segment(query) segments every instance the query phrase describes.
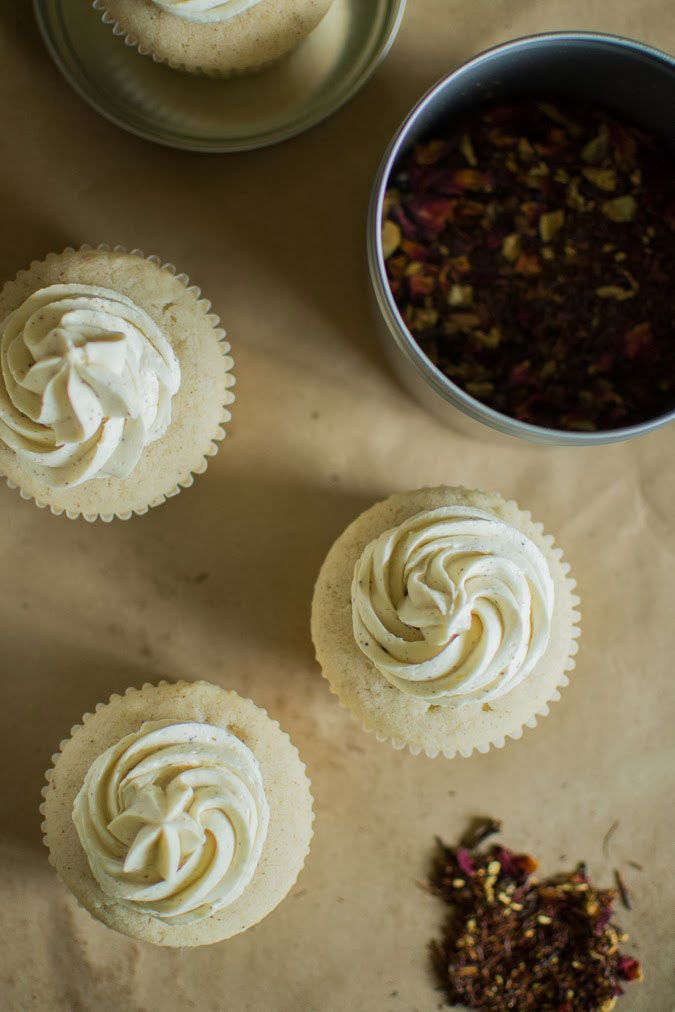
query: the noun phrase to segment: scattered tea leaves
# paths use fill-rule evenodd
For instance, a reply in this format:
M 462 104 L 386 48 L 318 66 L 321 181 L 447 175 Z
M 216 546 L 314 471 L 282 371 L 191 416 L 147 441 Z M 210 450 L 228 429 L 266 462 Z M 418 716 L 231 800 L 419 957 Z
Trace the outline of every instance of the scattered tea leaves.
M 599 890 L 591 883 L 583 862 L 574 871 L 540 880 L 533 877 L 538 862 L 529 855 L 515 853 L 497 844 L 484 851 L 477 849 L 487 834 L 497 831 L 500 823 L 486 819 L 474 822 L 456 849 L 439 842 L 430 884 L 433 892 L 449 906 L 442 938 L 431 946 L 435 970 L 450 1002 L 486 1012 L 554 1010 L 558 1012 L 610 1012 L 628 981 L 643 979 L 639 961 L 618 951 L 620 944 L 628 939 L 611 920 L 617 893 L 611 889 Z

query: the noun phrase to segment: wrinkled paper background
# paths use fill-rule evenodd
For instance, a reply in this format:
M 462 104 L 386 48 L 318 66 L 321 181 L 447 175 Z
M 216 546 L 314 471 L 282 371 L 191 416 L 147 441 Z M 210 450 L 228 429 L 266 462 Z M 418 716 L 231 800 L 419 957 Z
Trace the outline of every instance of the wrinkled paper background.
M 622 867 L 635 907 L 619 914 L 647 976 L 619 1005 L 626 1012 L 666 1012 L 672 1008 L 671 770 L 675 525 L 672 427 L 636 442 L 588 452 L 475 442 L 444 429 L 399 389 L 384 367 L 369 316 L 362 249 L 369 186 L 382 151 L 402 115 L 433 80 L 483 47 L 536 30 L 576 27 L 622 33 L 675 51 L 671 0 L 411 0 L 402 32 L 388 60 L 350 106 L 306 135 L 267 151 L 231 157 L 201 156 L 161 149 L 117 130 L 77 99 L 46 56 L 26 1 L 0 7 L 0 107 L 2 127 L 0 276 L 7 278 L 35 258 L 72 243 L 108 241 L 159 253 L 201 284 L 231 332 L 239 395 L 231 435 L 196 486 L 143 518 L 104 526 L 55 518 L 0 488 L 0 619 L 4 675 L 0 775 L 2 865 L 0 915 L 2 1008 L 112 1012 L 199 1010 L 425 1012 L 441 1004 L 428 972 L 426 945 L 441 923 L 442 907 L 421 889 L 434 833 L 454 840 L 474 813 L 501 816 L 507 843 L 540 856 L 545 873 L 586 858 L 596 879 L 610 885 L 613 868 Z M 537 729 L 500 751 L 451 762 L 398 753 L 362 732 L 331 696 L 314 663 L 307 622 L 313 581 L 331 541 L 360 510 L 391 491 L 444 482 L 495 488 L 533 511 L 565 548 L 584 598 L 582 646 L 572 684 Z M 278 718 L 299 746 L 313 779 L 318 819 L 309 863 L 289 898 L 257 928 L 226 943 L 195 951 L 161 951 L 114 935 L 81 911 L 50 870 L 39 830 L 39 790 L 50 755 L 80 715 L 114 692 L 160 677 L 207 678 L 251 697 Z M 614 820 L 620 822 L 604 855 L 602 839 Z

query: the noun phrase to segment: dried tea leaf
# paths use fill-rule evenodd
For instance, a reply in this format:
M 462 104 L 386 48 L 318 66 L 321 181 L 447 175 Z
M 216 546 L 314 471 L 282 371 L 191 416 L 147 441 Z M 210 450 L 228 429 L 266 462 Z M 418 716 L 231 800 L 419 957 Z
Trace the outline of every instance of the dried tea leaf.
M 567 1012 L 608 1009 L 622 992 L 624 982 L 642 980 L 641 963 L 618 950 L 626 936 L 611 923 L 617 893 L 610 889 L 599 890 L 589 881 L 584 864 L 573 871 L 548 878 L 539 884 L 533 876 L 538 864 L 534 858 L 497 845 L 481 851 L 476 844 L 452 848 L 440 842 L 430 882 L 431 889 L 448 907 L 441 939 L 431 945 L 435 970 L 451 1004 L 487 1012 L 545 1009 Z M 481 381 L 473 381 L 471 391 L 481 388 Z

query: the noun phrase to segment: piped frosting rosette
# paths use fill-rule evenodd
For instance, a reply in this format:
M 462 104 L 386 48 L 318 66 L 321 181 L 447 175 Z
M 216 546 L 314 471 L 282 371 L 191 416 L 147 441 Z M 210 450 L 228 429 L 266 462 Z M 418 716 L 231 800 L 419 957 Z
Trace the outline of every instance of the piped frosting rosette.
M 149 315 L 125 296 L 107 289 L 88 285 L 55 284 L 34 292 L 0 324 L 0 355 L 2 370 L 0 385 L 0 438 L 25 461 L 47 473 L 49 484 L 56 488 L 75 486 L 96 477 L 126 477 L 134 470 L 145 447 L 163 436 L 171 421 L 171 402 L 180 385 L 180 365 L 168 341 Z
M 139 731 L 126 736 L 92 763 L 74 803 L 73 820 L 94 876 L 107 897 L 118 904 L 173 925 L 193 924 L 240 898 L 255 873 L 267 834 L 270 814 L 259 766 L 251 750 L 229 730 L 198 722 L 175 723 L 165 720 L 144 723 Z
M 398 527 L 387 531 L 367 546 L 357 565 L 352 588 L 353 631 L 359 647 L 393 686 L 422 700 L 443 705 L 460 705 L 493 700 L 507 693 L 527 677 L 543 655 L 548 643 L 555 590 L 545 557 L 536 545 L 519 531 L 486 512 L 466 506 L 447 506 L 414 516 Z

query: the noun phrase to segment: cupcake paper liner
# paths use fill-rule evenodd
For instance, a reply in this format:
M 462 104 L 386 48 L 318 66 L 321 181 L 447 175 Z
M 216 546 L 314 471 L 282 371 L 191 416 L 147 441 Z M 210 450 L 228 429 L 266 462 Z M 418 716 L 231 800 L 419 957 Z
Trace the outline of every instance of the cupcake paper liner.
M 154 62 L 183 73 L 221 80 L 235 79 L 255 74 L 271 68 L 282 62 L 293 50 L 282 54 L 278 57 L 255 64 L 251 64 L 242 69 L 227 71 L 220 71 L 186 63 L 159 56 L 148 46 L 142 44 L 138 38 L 133 33 L 126 30 L 117 18 L 108 11 L 105 0 L 92 0 L 92 8 L 100 14 L 102 23 L 111 28 L 114 35 L 122 40 L 127 47 L 134 49 L 142 56 L 151 58 Z
M 122 693 L 113 693 L 108 700 L 97 703 L 92 711 L 88 711 L 83 714 L 79 723 L 72 725 L 68 736 L 60 741 L 57 750 L 50 757 L 51 764 L 44 773 L 45 784 L 40 791 L 42 799 L 38 807 L 41 819 L 40 826 L 43 844 L 46 849 L 49 863 L 59 880 L 76 902 L 78 907 L 93 917 L 92 912 L 82 903 L 59 873 L 47 838 L 46 802 L 57 763 L 66 747 L 77 732 L 81 730 L 94 715 L 108 705 L 129 696 L 165 685 L 188 688 L 201 682 L 189 682 L 182 680 L 173 683 L 166 678 L 156 682 L 144 682 L 140 688 L 130 687 Z M 278 901 L 277 906 L 289 895 L 304 869 L 314 835 L 315 814 L 311 780 L 301 756 L 289 735 L 276 720 L 269 716 L 267 710 L 248 698 L 240 695 L 240 700 L 251 704 L 267 718 L 283 737 L 287 739 L 295 753 L 310 796 L 311 807 L 306 848 L 295 878 L 285 895 Z M 275 910 L 276 906 L 269 909 L 259 920 L 247 926 L 244 930 L 248 930 Z
M 122 245 L 99 244 L 95 246 L 83 243 L 79 248 L 67 247 L 60 253 L 50 253 L 42 260 L 35 260 L 25 269 L 18 272 L 14 280 L 18 280 L 40 264 L 70 253 L 95 251 L 124 253 L 146 260 L 175 277 L 195 299 L 197 305 L 201 307 L 214 329 L 225 364 L 225 388 L 223 400 L 223 411 L 221 421 L 211 438 L 210 446 L 193 467 L 170 490 L 159 495 L 142 507 L 108 513 L 74 511 L 55 507 L 46 500 L 37 497 L 25 491 L 18 482 L 3 475 L 9 488 L 18 491 L 22 499 L 33 502 L 40 509 L 48 508 L 56 516 L 64 515 L 73 520 L 81 518 L 92 523 L 98 520 L 108 523 L 116 519 L 127 520 L 136 515 L 141 516 L 193 484 L 196 476 L 202 474 L 207 470 L 209 459 L 218 453 L 219 444 L 226 436 L 226 426 L 231 420 L 230 406 L 235 402 L 235 395 L 231 389 L 237 382 L 233 374 L 234 360 L 231 355 L 231 346 L 227 339 L 226 331 L 221 327 L 219 316 L 211 311 L 211 302 L 202 296 L 201 289 L 192 283 L 187 273 L 179 273 L 172 263 L 163 261 L 156 255 L 147 255 L 137 248 L 129 250 Z
M 336 697 L 339 703 L 362 728 L 381 742 L 387 742 L 396 750 L 406 750 L 415 756 L 422 754 L 432 759 L 441 755 L 451 760 L 457 757 L 468 758 L 475 752 L 485 754 L 492 748 L 502 749 L 508 739 L 520 741 L 525 730 L 536 728 L 539 719 L 550 715 L 550 705 L 561 700 L 561 689 L 569 685 L 570 679 L 569 674 L 576 666 L 576 658 L 579 648 L 581 614 L 579 610 L 580 598 L 576 593 L 577 581 L 569 575 L 571 566 L 563 560 L 563 550 L 556 547 L 553 536 L 544 533 L 544 524 L 533 521 L 530 511 L 522 510 L 514 500 L 501 500 L 508 512 L 515 512 L 520 524 L 530 528 L 528 535 L 537 537 L 537 545 L 551 563 L 559 567 L 569 598 L 569 646 L 567 658 L 544 702 L 539 704 L 526 719 L 507 722 L 497 731 L 488 731 L 469 746 L 458 748 L 436 748 L 413 744 L 403 737 L 385 734 L 370 722 L 364 714 L 355 714 L 349 703 L 345 702 L 327 674 L 316 652 L 317 662 L 332 694 Z M 475 490 L 457 486 L 453 490 L 468 494 Z M 534 672 L 520 685 L 526 685 L 532 677 L 537 677 Z M 378 678 L 382 678 L 379 672 L 375 672 Z

